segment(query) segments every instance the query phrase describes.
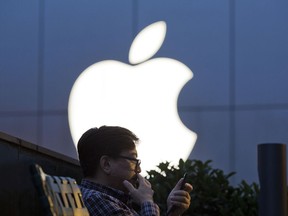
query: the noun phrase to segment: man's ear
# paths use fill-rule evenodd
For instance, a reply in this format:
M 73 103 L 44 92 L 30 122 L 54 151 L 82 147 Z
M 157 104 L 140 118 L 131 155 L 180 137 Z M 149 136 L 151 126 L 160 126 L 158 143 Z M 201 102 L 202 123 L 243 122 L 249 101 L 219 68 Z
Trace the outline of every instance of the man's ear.
M 111 160 L 109 156 L 105 155 L 103 155 L 100 159 L 100 166 L 103 171 L 108 175 L 110 175 L 111 171 Z

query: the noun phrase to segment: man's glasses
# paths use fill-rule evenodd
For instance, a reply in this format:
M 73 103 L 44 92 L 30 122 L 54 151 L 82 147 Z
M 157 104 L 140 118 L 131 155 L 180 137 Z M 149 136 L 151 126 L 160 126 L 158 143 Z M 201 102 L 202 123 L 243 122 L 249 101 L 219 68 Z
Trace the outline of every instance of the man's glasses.
M 116 157 L 126 159 L 137 163 L 135 163 L 136 165 L 135 170 L 137 171 L 139 169 L 141 162 L 141 160 L 139 159 L 134 158 L 120 155 L 119 155 Z

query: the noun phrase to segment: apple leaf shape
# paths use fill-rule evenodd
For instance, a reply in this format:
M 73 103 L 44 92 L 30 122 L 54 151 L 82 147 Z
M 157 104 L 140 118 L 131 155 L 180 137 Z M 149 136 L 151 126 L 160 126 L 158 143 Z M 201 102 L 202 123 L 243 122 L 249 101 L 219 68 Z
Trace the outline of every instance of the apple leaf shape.
M 166 23 L 163 21 L 158 21 L 146 27 L 141 31 L 138 34 L 133 41 L 130 48 L 129 55 L 129 62 L 132 64 L 138 64 L 147 60 L 150 58 L 159 50 L 163 43 L 165 38 L 166 32 Z

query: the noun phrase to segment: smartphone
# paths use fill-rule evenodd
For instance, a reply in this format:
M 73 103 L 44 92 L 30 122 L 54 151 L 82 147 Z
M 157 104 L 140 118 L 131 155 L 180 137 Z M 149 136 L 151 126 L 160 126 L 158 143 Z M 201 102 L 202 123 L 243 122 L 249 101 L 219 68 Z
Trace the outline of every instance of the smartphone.
M 186 172 L 183 176 L 184 179 L 183 180 L 181 184 L 181 185 L 180 189 L 183 190 L 185 186 L 185 184 L 187 181 L 187 174 Z

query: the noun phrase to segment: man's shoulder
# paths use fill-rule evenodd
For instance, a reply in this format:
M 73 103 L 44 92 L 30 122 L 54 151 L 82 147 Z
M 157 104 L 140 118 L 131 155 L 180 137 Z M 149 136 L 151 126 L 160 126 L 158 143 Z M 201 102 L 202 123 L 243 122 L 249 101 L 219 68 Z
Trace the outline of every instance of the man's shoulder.
M 82 194 L 83 198 L 87 198 L 92 197 L 96 199 L 98 199 L 96 198 L 102 199 L 106 197 L 109 197 L 109 195 L 96 189 L 97 188 L 90 189 L 92 188 L 88 188 L 84 186 L 81 185 L 79 186 Z

